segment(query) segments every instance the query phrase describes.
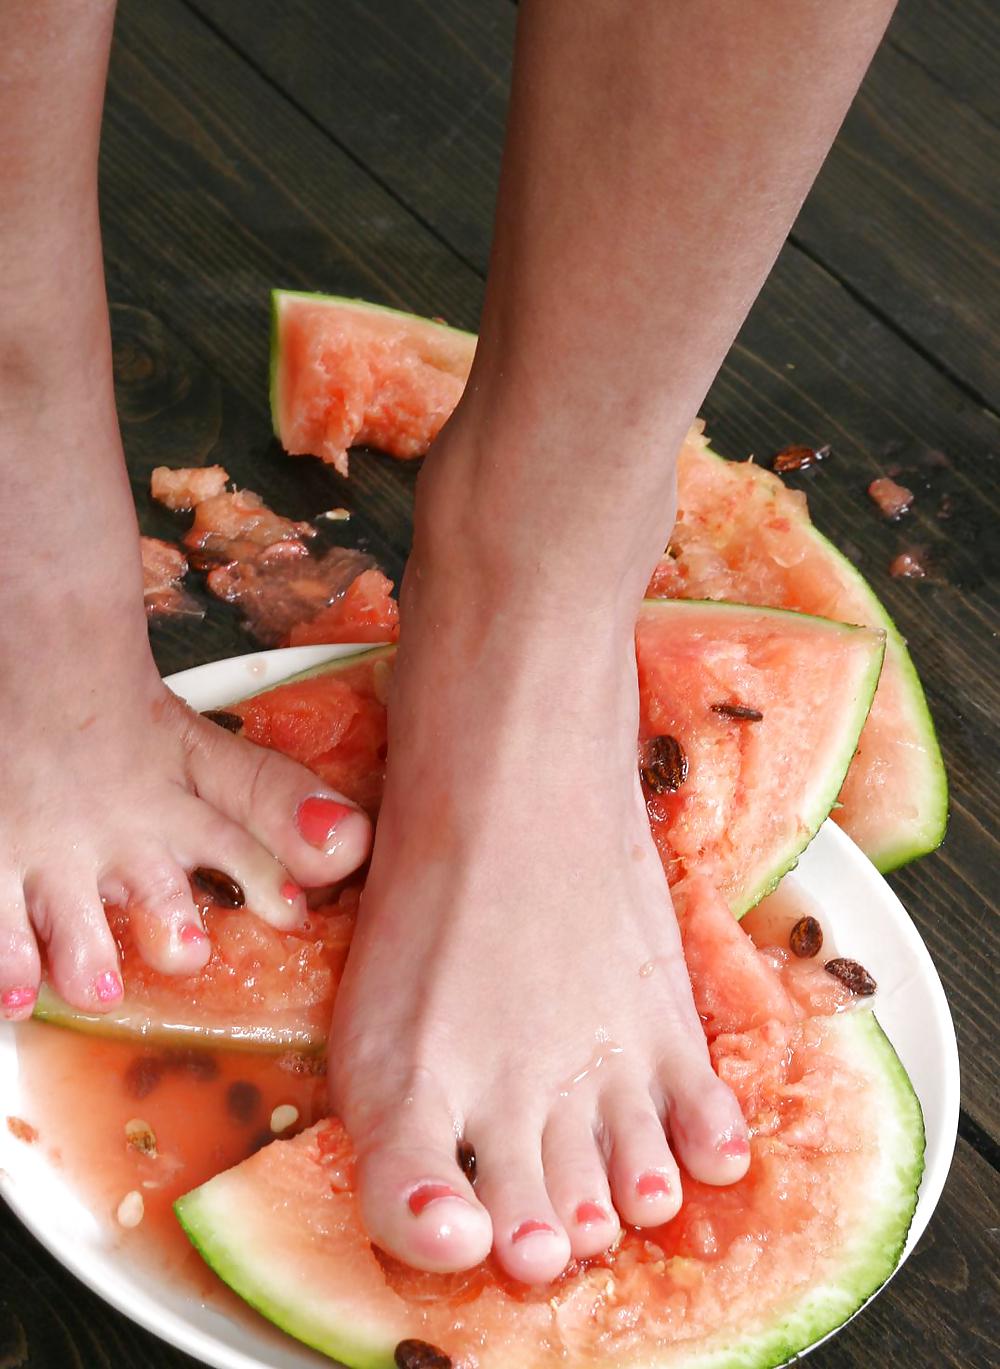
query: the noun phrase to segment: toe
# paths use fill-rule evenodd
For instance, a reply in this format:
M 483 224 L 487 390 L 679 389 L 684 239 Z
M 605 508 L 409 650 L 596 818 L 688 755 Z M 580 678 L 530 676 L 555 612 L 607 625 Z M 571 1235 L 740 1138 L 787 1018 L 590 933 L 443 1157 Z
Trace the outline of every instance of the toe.
M 422 1117 L 408 1113 L 405 1130 L 397 1127 L 370 1136 L 359 1146 L 357 1175 L 363 1220 L 372 1242 L 413 1267 L 434 1272 L 452 1272 L 472 1268 L 488 1255 L 493 1240 L 490 1219 L 458 1164 L 454 1134 L 446 1114 Z
M 37 944 L 29 922 L 21 886 L 11 883 L 0 896 L 0 1012 L 5 1019 L 15 1021 L 31 1016 L 36 1000 L 40 975 L 40 964 Z
M 746 1124 L 734 1094 L 716 1075 L 708 1063 L 696 1076 L 689 1073 L 681 1084 L 676 1081 L 664 1090 L 668 1100 L 668 1112 L 671 1141 L 679 1159 L 694 1178 L 708 1184 L 723 1185 L 735 1182 L 744 1176 L 749 1166 L 750 1154 Z
M 481 1137 L 470 1127 L 470 1136 L 477 1156 L 477 1194 L 489 1213 L 492 1222 L 496 1257 L 504 1269 L 512 1278 L 527 1284 L 545 1283 L 557 1277 L 565 1268 L 571 1256 L 570 1239 L 549 1197 L 545 1180 L 540 1137 L 517 1129 L 490 1130 Z
M 116 943 L 109 929 L 93 872 L 61 871 L 58 876 L 51 874 L 29 876 L 25 883 L 25 894 L 29 917 L 47 952 L 48 978 L 57 992 L 71 1005 L 87 1011 L 105 1012 L 113 1010 L 121 1001 L 123 994 Z
M 620 1225 L 613 1205 L 606 1171 L 594 1132 L 592 1118 L 582 1113 L 563 1111 L 551 1119 L 543 1136 L 543 1159 L 546 1187 L 554 1208 L 569 1239 L 571 1254 L 576 1259 L 592 1257 L 607 1249 L 618 1236 Z
M 182 867 L 163 849 L 137 852 L 121 865 L 120 881 L 125 891 L 131 927 L 139 951 L 146 963 L 161 974 L 193 975 L 205 966 L 211 952 L 210 941 L 204 929 L 200 913 L 192 896 L 190 880 Z
M 609 1149 L 609 1175 L 615 1207 L 623 1222 L 640 1227 L 650 1227 L 663 1224 L 675 1216 L 681 1205 L 682 1195 L 679 1171 L 667 1141 L 663 1126 L 650 1098 L 637 1090 L 631 1094 L 619 1094 L 608 1100 L 603 1109 Z
M 342 796 L 322 784 L 310 771 L 285 757 L 227 733 L 206 721 L 191 758 L 192 775 L 199 795 L 243 827 L 279 859 L 296 880 L 310 888 L 334 882 L 353 872 L 368 856 L 373 831 L 369 817 Z
M 281 930 L 291 930 L 302 925 L 307 913 L 304 891 L 277 859 L 244 828 L 199 799 L 191 798 L 178 826 L 180 834 L 172 844 L 172 854 L 182 868 L 191 870 L 193 883 L 216 903 L 233 908 L 246 906 L 268 923 Z

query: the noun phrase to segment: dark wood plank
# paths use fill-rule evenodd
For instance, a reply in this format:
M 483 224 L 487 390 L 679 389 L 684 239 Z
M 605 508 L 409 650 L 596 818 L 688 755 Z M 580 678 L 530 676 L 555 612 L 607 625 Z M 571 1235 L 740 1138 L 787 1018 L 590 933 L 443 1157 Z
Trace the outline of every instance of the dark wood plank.
M 1000 131 L 891 45 L 882 46 L 793 230 L 793 238 L 994 408 L 1000 410 L 1000 380 L 996 364 L 1000 304 Z
M 401 8 L 390 0 L 344 0 L 333 9 L 322 0 L 264 0 L 250 9 L 236 0 L 191 0 L 264 72 L 468 260 L 483 269 L 489 250 L 489 220 L 502 141 L 508 67 L 513 37 L 514 7 L 506 0 L 471 5 L 460 0 L 420 1 Z M 1000 133 L 888 44 L 880 52 L 792 236 L 921 346 L 1000 409 L 1000 383 L 993 363 L 1000 298 L 996 254 L 1000 225 L 995 169 L 1000 163 Z M 309 45 L 299 41 L 302 31 L 315 37 Z
M 909 0 L 899 5 L 889 30 L 888 40 L 920 64 L 963 102 L 975 109 L 995 125 L 1000 126 L 1000 83 L 997 79 L 997 55 L 1000 50 L 1000 11 L 993 0 L 964 0 L 960 5 L 948 0 Z
M 1000 1181 L 994 1171 L 962 1141 L 935 1220 L 909 1261 L 878 1298 L 835 1338 L 809 1356 L 813 1369 L 867 1369 L 905 1362 L 940 1369 L 989 1369 L 1000 1360 L 997 1332 L 999 1323 L 994 1236 L 1000 1219 Z M 122 1317 L 64 1271 L 5 1208 L 0 1214 L 0 1360 L 3 1369 L 194 1369 L 195 1362 Z

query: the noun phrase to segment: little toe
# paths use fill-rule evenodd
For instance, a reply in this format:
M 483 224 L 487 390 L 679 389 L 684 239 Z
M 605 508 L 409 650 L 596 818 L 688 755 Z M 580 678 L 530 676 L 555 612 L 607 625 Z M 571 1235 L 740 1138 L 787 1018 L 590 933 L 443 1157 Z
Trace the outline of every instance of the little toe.
M 40 962 L 36 941 L 29 922 L 21 886 L 11 883 L 0 897 L 0 1011 L 6 1020 L 14 1021 L 23 1020 L 31 1015 L 36 1001 L 40 976 Z
M 327 786 L 304 767 L 277 753 L 260 747 L 204 722 L 206 735 L 190 756 L 192 772 L 198 794 L 248 831 L 286 866 L 294 878 L 309 887 L 332 883 L 347 876 L 367 858 L 371 847 L 372 825 L 366 814 Z
M 508 1132 L 473 1138 L 477 1157 L 477 1193 L 490 1215 L 494 1234 L 493 1247 L 499 1263 L 512 1278 L 526 1284 L 539 1284 L 551 1281 L 563 1272 L 571 1256 L 570 1239 L 550 1199 L 546 1185 L 539 1138 Z
M 612 1202 L 608 1179 L 590 1118 L 582 1113 L 564 1112 L 550 1120 L 543 1137 L 543 1160 L 546 1186 L 554 1208 L 568 1236 L 573 1259 L 591 1258 L 609 1248 L 618 1236 L 620 1224 Z
M 192 895 L 190 881 L 183 868 L 163 850 L 135 854 L 121 866 L 121 882 L 126 892 L 131 929 L 139 952 L 149 966 L 160 973 L 178 975 L 195 974 L 205 966 L 211 953 L 211 945 Z
M 688 1076 L 682 1085 L 675 1084 L 665 1091 L 669 1100 L 669 1122 L 671 1142 L 679 1158 L 692 1177 L 710 1185 L 726 1185 L 737 1181 L 746 1174 L 751 1159 L 746 1123 L 734 1094 L 708 1066 L 696 1077 Z
M 359 1151 L 357 1175 L 364 1225 L 374 1243 L 413 1267 L 434 1272 L 453 1272 L 471 1268 L 487 1257 L 493 1241 L 490 1219 L 457 1163 L 455 1139 L 445 1119 L 425 1130 L 415 1118 L 408 1118 L 407 1135 L 379 1136 Z
M 27 877 L 25 884 L 25 896 L 29 917 L 39 938 L 46 945 L 48 977 L 56 991 L 71 1005 L 90 1012 L 112 1011 L 121 1001 L 123 994 L 116 943 L 109 929 L 93 872 L 71 871 Z
M 682 1203 L 681 1181 L 678 1167 L 667 1141 L 663 1125 L 648 1095 L 643 1098 L 637 1093 L 632 1096 L 617 1095 L 605 1102 L 604 1115 L 610 1149 L 608 1171 L 615 1208 L 624 1222 L 639 1227 L 650 1227 L 664 1224 L 676 1215 Z

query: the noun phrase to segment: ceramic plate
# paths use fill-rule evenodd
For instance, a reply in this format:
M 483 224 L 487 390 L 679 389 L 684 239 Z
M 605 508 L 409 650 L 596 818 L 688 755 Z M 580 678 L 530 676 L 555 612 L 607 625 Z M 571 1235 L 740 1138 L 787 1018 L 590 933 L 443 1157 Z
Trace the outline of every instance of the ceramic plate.
M 920 936 L 890 887 L 839 828 L 827 821 L 789 878 L 815 906 L 836 944 L 871 970 L 879 986 L 875 1007 L 879 1019 L 909 1074 L 923 1108 L 927 1137 L 926 1166 L 904 1260 L 924 1230 L 941 1194 L 956 1139 L 959 1103 L 958 1055 L 953 1025 L 940 980 Z M 19 1217 L 60 1262 L 116 1308 L 165 1340 L 216 1369 L 313 1369 L 330 1361 L 298 1345 L 249 1313 L 244 1322 L 193 1298 L 188 1288 L 152 1280 L 133 1262 L 111 1224 L 90 1212 L 41 1148 L 21 1144 L 3 1127 L 0 1131 L 0 1192 Z M 217 708 L 323 661 L 352 654 L 359 648 L 326 646 L 265 652 L 210 664 L 169 677 L 170 686 L 196 709 Z M 19 1114 L 22 1097 L 16 1028 L 0 1023 L 0 1092 L 4 1114 Z

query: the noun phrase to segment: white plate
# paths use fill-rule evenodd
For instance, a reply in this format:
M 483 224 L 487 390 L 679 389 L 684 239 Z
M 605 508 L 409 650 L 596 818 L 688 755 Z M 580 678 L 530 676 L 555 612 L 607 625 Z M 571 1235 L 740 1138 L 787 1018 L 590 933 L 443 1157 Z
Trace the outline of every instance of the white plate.
M 910 1076 L 923 1108 L 927 1137 L 926 1165 L 904 1259 L 922 1234 L 940 1197 L 955 1146 L 959 1105 L 959 1069 L 955 1033 L 943 989 L 926 947 L 898 899 L 864 856 L 832 822 L 826 822 L 790 878 L 818 908 L 837 945 L 870 969 L 879 985 L 875 1012 Z M 0 1132 L 0 1192 L 19 1217 L 58 1260 L 108 1302 L 155 1334 L 215 1369 L 311 1369 L 331 1363 L 255 1320 L 240 1324 L 208 1304 L 197 1302 L 185 1288 L 151 1280 L 131 1262 L 110 1228 L 91 1213 L 41 1150 L 17 1142 L 4 1127 Z M 223 705 L 323 661 L 355 653 L 359 647 L 299 647 L 207 664 L 169 678 L 170 686 L 199 710 Z M 16 1029 L 0 1023 L 0 1096 L 5 1114 L 18 1114 L 22 1098 Z

